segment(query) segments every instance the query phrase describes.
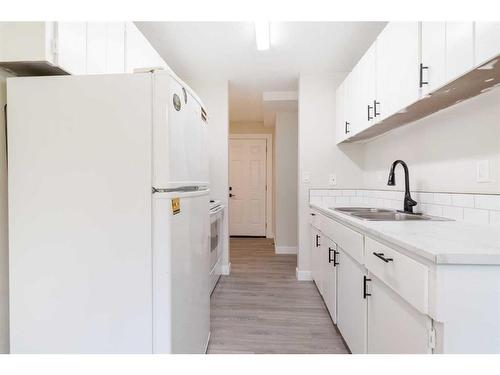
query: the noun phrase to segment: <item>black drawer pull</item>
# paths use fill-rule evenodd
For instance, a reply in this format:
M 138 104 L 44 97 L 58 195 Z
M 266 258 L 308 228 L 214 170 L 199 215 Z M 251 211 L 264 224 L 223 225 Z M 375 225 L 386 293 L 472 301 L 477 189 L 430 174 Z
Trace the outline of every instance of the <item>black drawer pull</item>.
M 337 262 L 337 257 L 339 254 L 339 252 L 335 250 L 334 251 L 334 256 L 333 260 L 334 266 L 340 265 L 339 264 L 338 260 Z
M 373 252 L 374 255 L 383 261 L 387 263 L 393 261 L 393 258 L 386 258 L 383 253 L 381 253 Z
M 319 242 L 320 236 L 318 235 L 316 235 L 316 243 L 315 243 L 317 248 L 318 246 L 319 248 L 320 244 Z
M 369 278 L 366 277 L 368 276 L 363 276 L 363 297 L 365 300 L 367 296 L 371 296 L 371 294 L 369 293 L 367 293 L 367 282 L 372 280 Z
M 327 249 L 329 249 L 328 260 L 329 263 L 335 262 L 335 250 L 330 247 Z M 331 255 L 333 251 L 334 257 L 332 260 Z

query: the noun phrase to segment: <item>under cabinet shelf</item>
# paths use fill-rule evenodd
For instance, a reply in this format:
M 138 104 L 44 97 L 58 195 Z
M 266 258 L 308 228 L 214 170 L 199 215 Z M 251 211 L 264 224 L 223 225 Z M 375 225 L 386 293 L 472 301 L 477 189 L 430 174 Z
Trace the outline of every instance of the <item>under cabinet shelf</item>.
M 439 111 L 496 88 L 500 86 L 500 55 L 485 63 L 430 93 L 407 107 L 390 116 L 384 120 L 369 127 L 345 139 L 338 144 L 366 141 L 423 118 Z

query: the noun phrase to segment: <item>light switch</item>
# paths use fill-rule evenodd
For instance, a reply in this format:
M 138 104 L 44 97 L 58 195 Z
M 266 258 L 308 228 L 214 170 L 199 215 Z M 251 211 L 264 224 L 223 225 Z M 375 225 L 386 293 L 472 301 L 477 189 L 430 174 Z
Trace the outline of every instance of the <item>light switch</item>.
M 306 184 L 309 184 L 310 182 L 310 173 L 308 172 L 303 172 L 302 175 L 302 182 Z
M 486 182 L 490 182 L 490 171 L 489 160 L 483 160 L 477 162 L 477 174 L 476 181 L 480 183 Z

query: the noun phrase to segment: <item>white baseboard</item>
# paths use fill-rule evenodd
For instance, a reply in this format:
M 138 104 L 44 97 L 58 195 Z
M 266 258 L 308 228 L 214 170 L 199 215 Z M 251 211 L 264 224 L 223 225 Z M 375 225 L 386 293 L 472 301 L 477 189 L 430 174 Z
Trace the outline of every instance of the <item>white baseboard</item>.
M 276 246 L 275 249 L 275 253 L 278 254 L 297 254 L 297 247 L 295 246 Z
M 312 275 L 311 271 L 302 271 L 304 270 L 299 271 L 297 267 L 296 270 L 296 274 L 297 280 L 302 281 L 312 281 Z
M 230 275 L 231 267 L 231 263 L 227 263 L 229 264 L 221 265 L 221 274 L 224 275 Z

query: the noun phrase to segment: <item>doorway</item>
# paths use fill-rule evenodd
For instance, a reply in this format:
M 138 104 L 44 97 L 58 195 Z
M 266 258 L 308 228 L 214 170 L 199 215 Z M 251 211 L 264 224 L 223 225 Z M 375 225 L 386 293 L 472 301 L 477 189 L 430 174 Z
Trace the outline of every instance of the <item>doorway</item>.
M 272 222 L 272 196 L 271 192 L 272 160 L 272 136 L 268 134 L 256 135 L 244 134 L 230 135 L 229 144 L 229 231 L 231 236 L 272 237 Z

